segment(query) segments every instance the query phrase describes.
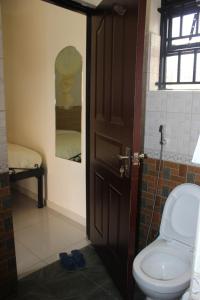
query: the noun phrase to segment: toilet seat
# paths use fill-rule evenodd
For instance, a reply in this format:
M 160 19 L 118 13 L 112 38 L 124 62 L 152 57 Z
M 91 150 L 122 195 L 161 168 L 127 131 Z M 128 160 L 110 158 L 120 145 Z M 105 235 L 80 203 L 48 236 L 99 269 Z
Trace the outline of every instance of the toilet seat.
M 134 261 L 133 268 L 134 277 L 139 280 L 139 282 L 147 288 L 153 291 L 155 290 L 155 287 L 159 288 L 159 294 L 172 293 L 176 292 L 179 290 L 183 290 L 187 288 L 190 280 L 191 274 L 191 259 L 189 253 L 190 253 L 189 249 L 180 246 L 176 244 L 175 246 L 162 239 L 158 239 L 143 250 L 137 255 Z M 179 273 L 178 276 L 171 279 L 162 280 L 153 278 L 150 274 L 146 274 L 142 266 L 143 266 L 144 260 L 148 260 L 149 256 L 150 258 L 153 253 L 163 253 L 171 256 L 175 258 L 173 259 L 179 258 L 180 254 L 181 250 L 181 256 L 183 257 L 182 261 L 184 266 L 183 272 Z M 179 261 L 181 264 L 181 259 Z

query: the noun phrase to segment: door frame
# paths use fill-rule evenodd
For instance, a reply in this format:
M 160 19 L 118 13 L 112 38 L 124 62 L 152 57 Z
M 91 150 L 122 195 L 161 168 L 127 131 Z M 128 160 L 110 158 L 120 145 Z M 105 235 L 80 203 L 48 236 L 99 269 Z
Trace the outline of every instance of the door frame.
M 145 114 L 145 97 L 143 89 L 144 76 L 143 72 L 144 62 L 144 54 L 145 32 L 146 16 L 147 0 L 138 0 L 138 13 L 137 38 L 135 74 L 135 84 L 134 107 L 134 113 L 133 130 L 139 124 L 138 130 L 134 131 L 132 150 L 133 156 L 135 152 L 136 153 L 141 153 L 141 151 L 144 151 L 144 136 Z M 132 164 L 131 180 L 130 203 L 130 212 L 129 241 L 128 250 L 129 254 L 128 267 L 128 285 L 130 292 L 133 288 L 133 284 L 131 283 L 132 273 L 132 266 L 134 258 L 134 251 L 138 251 L 138 247 L 139 223 L 139 217 L 138 215 L 139 201 L 134 199 L 140 199 L 140 192 L 139 188 L 142 184 L 142 167 L 140 167 L 140 161 L 138 165 Z
M 96 8 L 88 7 L 71 0 L 40 0 L 85 15 L 87 19 L 86 34 L 86 142 L 86 212 L 86 234 L 90 240 L 90 114 L 91 92 L 91 55 L 92 41 L 91 37 L 92 23 L 92 16 L 98 11 Z M 144 121 L 141 116 L 144 111 L 143 95 L 142 91 L 143 79 L 143 67 L 144 45 L 144 31 L 146 19 L 146 0 L 143 0 L 138 3 L 140 15 L 138 17 L 138 29 L 137 53 L 135 87 L 134 105 L 135 109 L 134 114 L 134 122 L 133 129 L 139 122 L 141 129 L 137 131 L 133 138 L 133 145 L 132 147 L 133 153 L 137 152 L 139 153 L 143 148 L 144 125 Z M 136 183 L 141 176 L 138 166 L 132 166 L 131 189 L 131 197 L 130 201 L 131 205 L 130 210 L 131 217 L 130 218 L 130 229 L 129 236 L 131 237 L 133 233 L 138 231 L 137 224 L 134 220 L 138 219 L 137 214 L 137 203 L 134 204 L 133 199 L 138 196 L 138 186 Z M 131 238 L 130 240 L 129 251 L 134 252 L 130 250 L 136 247 L 137 241 Z M 131 266 L 128 267 L 131 271 Z
M 66 9 L 72 10 L 72 11 L 87 15 L 90 15 L 94 10 L 93 8 L 86 6 L 81 5 L 83 4 L 79 4 L 79 3 L 72 0 L 40 0 L 46 2 L 47 2 Z

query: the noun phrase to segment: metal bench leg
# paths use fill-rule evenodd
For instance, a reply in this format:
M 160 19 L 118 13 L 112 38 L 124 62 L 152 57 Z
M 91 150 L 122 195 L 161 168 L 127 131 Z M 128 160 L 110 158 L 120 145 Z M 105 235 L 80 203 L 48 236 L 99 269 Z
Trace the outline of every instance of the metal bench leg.
M 38 185 L 38 208 L 43 208 L 44 205 L 43 200 L 43 175 L 37 177 Z

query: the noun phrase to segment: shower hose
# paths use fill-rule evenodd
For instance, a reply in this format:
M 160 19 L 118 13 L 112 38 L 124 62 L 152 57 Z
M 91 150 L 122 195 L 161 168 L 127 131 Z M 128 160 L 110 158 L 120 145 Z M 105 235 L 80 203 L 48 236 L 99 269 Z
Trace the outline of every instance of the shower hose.
M 163 158 L 163 150 L 165 142 L 163 139 L 163 128 L 162 126 L 159 130 L 161 133 L 161 139 L 160 144 L 161 146 L 160 151 L 159 164 L 157 176 L 155 190 L 153 199 L 153 203 L 151 216 L 150 221 L 146 238 L 146 242 L 145 243 L 147 247 L 148 243 L 152 226 L 154 214 L 155 213 L 155 209 L 157 200 L 158 190 L 160 177 L 161 171 L 162 162 Z

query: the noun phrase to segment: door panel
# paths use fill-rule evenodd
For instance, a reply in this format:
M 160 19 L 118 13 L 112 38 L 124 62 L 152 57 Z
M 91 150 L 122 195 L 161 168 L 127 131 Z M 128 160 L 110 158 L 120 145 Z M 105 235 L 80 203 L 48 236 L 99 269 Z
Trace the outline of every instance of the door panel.
M 105 23 L 104 19 L 102 19 L 97 29 L 96 38 L 97 47 L 96 58 L 96 63 L 98 72 L 96 74 L 96 83 L 98 83 L 96 87 L 96 114 L 96 119 L 99 121 L 104 121 L 105 119 L 105 105 L 104 90 L 105 92 L 104 85 L 104 77 L 105 71 L 104 67 L 105 67 L 104 61 L 105 57 L 104 53 L 105 41 Z
M 145 0 L 140 1 L 136 0 L 105 0 L 96 15 L 92 17 L 92 34 L 91 91 L 90 144 L 90 238 L 110 271 L 115 281 L 124 293 L 127 291 L 128 278 L 130 263 L 130 256 L 132 260 L 135 246 L 135 233 L 137 198 L 131 194 L 131 178 L 128 176 L 121 177 L 120 168 L 125 162 L 119 159 L 118 155 L 125 155 L 127 147 L 131 149 L 134 144 L 134 131 L 137 129 L 133 127 L 135 115 L 134 108 L 134 104 L 141 105 L 141 97 L 135 100 L 136 86 L 135 88 L 136 72 L 138 28 L 138 3 L 141 2 L 145 3 Z M 140 131 L 140 116 L 138 116 L 138 122 L 137 126 Z M 133 171 L 138 174 L 139 169 L 138 165 Z M 138 185 L 138 175 L 134 184 Z M 144 36 L 144 23 L 141 28 Z M 142 70 L 142 61 L 141 59 L 140 70 Z M 140 139 L 137 140 L 139 147 Z M 145 11 L 145 4 L 142 9 Z M 134 192 L 137 193 L 137 187 Z M 132 249 L 128 246 L 131 244 Z M 142 54 L 142 46 L 140 51 Z M 133 236 L 131 238 L 130 231 Z M 132 173 L 132 178 L 135 178 Z
M 94 202 L 94 223 L 95 229 L 102 237 L 103 235 L 103 216 L 104 198 L 104 190 L 105 190 L 104 186 L 105 184 L 104 179 L 101 175 L 96 172 L 95 174 L 94 189 L 94 197 L 95 195 Z
M 122 151 L 123 146 L 120 142 L 106 136 L 102 135 L 96 133 L 95 138 L 95 155 L 96 161 L 104 165 L 105 169 L 106 168 L 117 176 L 119 176 L 119 165 L 118 154 L 119 156 Z
M 112 20 L 113 24 L 112 43 L 112 75 L 117 74 L 117 76 L 112 76 L 112 90 L 111 97 L 110 122 L 111 124 L 120 126 L 124 127 L 124 120 L 123 107 L 124 109 L 123 100 L 123 95 L 124 79 L 125 81 L 124 74 L 124 28 L 125 24 L 124 17 L 118 16 L 119 15 L 114 15 Z
M 110 249 L 113 253 L 113 254 L 117 253 L 118 255 L 120 241 L 119 243 L 120 234 L 119 229 L 120 231 L 120 209 L 122 198 L 122 194 L 114 187 L 110 184 L 109 186 L 108 213 L 108 242 L 107 242 Z

